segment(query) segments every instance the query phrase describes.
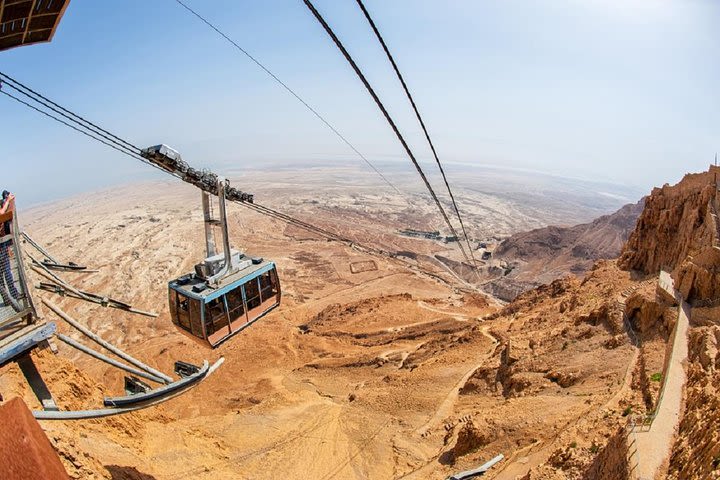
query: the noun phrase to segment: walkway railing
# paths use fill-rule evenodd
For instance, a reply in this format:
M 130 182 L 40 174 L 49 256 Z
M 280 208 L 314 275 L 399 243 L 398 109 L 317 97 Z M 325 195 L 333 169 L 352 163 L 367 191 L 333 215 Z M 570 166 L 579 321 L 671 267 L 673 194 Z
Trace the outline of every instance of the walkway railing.
M 672 294 L 678 302 L 678 316 L 670 336 L 668 339 L 666 353 L 663 365 L 662 376 L 662 382 L 659 394 L 654 406 L 653 411 L 641 417 L 639 422 L 636 421 L 636 426 L 640 426 L 640 431 L 646 431 L 650 429 L 658 413 L 659 408 L 662 403 L 665 393 L 667 382 L 669 365 L 671 364 L 674 357 L 675 349 L 674 347 L 680 321 L 680 317 L 686 304 L 674 288 L 674 281 L 667 271 L 661 269 L 658 280 L 659 287 Z
M 674 282 L 667 270 L 661 270 L 657 281 L 659 287 L 673 296 L 678 301 L 678 316 L 669 338 L 662 371 L 662 383 L 658 397 L 651 412 L 643 415 L 629 415 L 625 428 L 627 447 L 627 457 L 629 478 L 636 480 L 646 480 L 639 477 L 640 452 L 638 450 L 638 432 L 649 431 L 656 419 L 664 398 L 668 381 L 668 372 L 675 356 L 675 344 L 682 315 L 689 317 L 690 306 L 684 301 L 674 287 Z M 623 308 L 623 317 L 625 328 L 634 345 L 641 346 L 641 339 L 633 327 L 625 310 Z M 624 300 L 618 300 L 619 304 L 624 307 Z M 628 296 L 623 291 L 623 296 Z M 638 288 L 634 287 L 632 291 Z
M 17 217 L 13 209 L 0 216 L 0 338 L 6 337 L 19 328 L 34 323 L 37 317 L 28 286 L 18 234 L 19 231 Z
M 628 432 L 628 463 L 631 473 L 630 478 L 644 480 L 639 474 L 648 475 L 652 471 L 657 473 L 657 469 L 661 468 L 661 464 L 657 464 L 657 456 L 644 457 L 658 446 L 653 446 L 648 435 L 660 435 L 664 442 L 669 444 L 662 446 L 669 449 L 674 435 L 667 430 L 665 422 L 669 421 L 670 412 L 675 410 L 678 399 L 672 395 L 672 400 L 665 400 L 668 385 L 672 383 L 672 388 L 682 388 L 682 384 L 678 384 L 677 360 L 677 356 L 685 354 L 685 346 L 682 342 L 688 342 L 685 337 L 690 315 L 690 306 L 674 288 L 674 282 L 668 272 L 663 270 L 660 274 L 658 280 L 658 287 L 671 294 L 678 302 L 678 316 L 667 343 L 662 374 L 662 382 L 658 396 L 652 411 L 644 415 L 636 415 L 629 419 L 626 425 Z M 662 408 L 663 420 L 656 431 L 639 436 L 641 433 L 650 431 Z M 672 403 L 664 406 L 668 401 Z M 638 473 L 632 475 L 633 470 Z M 679 393 L 674 390 L 672 394 Z
M 629 416 L 625 426 L 624 432 L 625 434 L 627 448 L 627 452 L 628 478 L 632 480 L 638 480 L 639 456 L 637 448 L 638 443 L 636 429 L 636 425 L 633 416 Z

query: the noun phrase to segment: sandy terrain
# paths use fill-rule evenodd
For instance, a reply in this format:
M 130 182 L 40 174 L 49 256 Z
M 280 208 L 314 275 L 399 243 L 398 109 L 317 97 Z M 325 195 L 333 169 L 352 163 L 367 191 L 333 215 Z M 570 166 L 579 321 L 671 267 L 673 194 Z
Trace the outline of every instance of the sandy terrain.
M 23 225 L 31 235 L 61 259 L 78 261 L 101 271 L 93 274 L 67 273 L 63 278 L 87 290 L 110 295 L 161 314 L 154 320 L 42 292 L 96 332 L 167 373 L 175 360 L 197 362 L 225 357 L 225 364 L 206 382 L 188 394 L 154 410 L 101 421 L 42 423 L 70 473 L 78 478 L 381 478 L 441 478 L 502 453 L 521 465 L 532 466 L 531 458 L 543 459 L 567 439 L 560 432 L 608 404 L 623 383 L 633 349 L 594 312 L 631 280 L 612 265 L 597 273 L 592 295 L 581 298 L 564 311 L 556 299 L 532 301 L 523 317 L 509 311 L 487 317 L 498 310 L 479 296 L 449 286 L 458 284 L 446 270 L 422 255 L 459 256 L 452 245 L 397 236 L 398 227 L 432 228 L 437 224 L 428 203 L 401 207 L 403 201 L 354 183 L 357 194 L 343 195 L 345 172 L 332 182 L 338 190 L 318 190 L 321 181 L 308 174 L 302 187 L 278 184 L 254 190 L 258 200 L 384 249 L 416 251 L 419 264 L 443 277 L 445 281 L 410 271 L 394 261 L 362 254 L 352 248 L 314 239 L 311 235 L 235 206 L 230 209 L 233 245 L 277 261 L 284 294 L 282 307 L 216 350 L 208 350 L 177 331 L 168 319 L 166 281 L 188 271 L 203 255 L 199 194 L 190 187 L 163 182 L 102 191 L 20 213 Z M 121 393 L 123 375 L 60 344 L 59 360 L 45 351 L 35 356 L 62 408 L 99 406 L 103 393 Z M 503 234 L 549 221 L 558 212 L 512 217 L 515 204 L 494 196 L 495 207 L 485 218 L 503 219 L 492 227 Z M 31 406 L 38 407 L 13 365 L 0 374 L 0 391 L 23 396 Z M 598 439 L 584 432 L 575 437 L 584 447 Z M 46 319 L 58 321 L 61 332 L 69 328 L 45 310 Z M 579 286 L 570 281 L 560 289 L 574 292 Z M 258 173 L 251 176 L 259 186 L 268 180 Z M 555 333 L 539 343 L 537 339 L 549 329 Z

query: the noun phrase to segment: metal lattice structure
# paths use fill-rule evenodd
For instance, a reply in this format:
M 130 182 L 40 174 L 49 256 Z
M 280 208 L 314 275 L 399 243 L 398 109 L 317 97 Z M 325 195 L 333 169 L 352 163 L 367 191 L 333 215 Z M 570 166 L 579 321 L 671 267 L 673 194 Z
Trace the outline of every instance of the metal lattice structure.
M 34 323 L 37 318 L 31 295 L 28 291 L 26 277 L 21 250 L 20 249 L 17 220 L 14 209 L 12 207 L 8 212 L 0 215 L 0 276 L 0 340 L 20 328 Z

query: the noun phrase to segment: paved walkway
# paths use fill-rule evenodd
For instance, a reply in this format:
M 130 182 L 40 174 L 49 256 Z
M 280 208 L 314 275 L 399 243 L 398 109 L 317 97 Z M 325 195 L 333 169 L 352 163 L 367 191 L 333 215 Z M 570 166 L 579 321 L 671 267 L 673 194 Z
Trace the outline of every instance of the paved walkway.
M 684 366 L 687 362 L 688 354 L 688 335 L 690 311 L 690 306 L 680 298 L 679 303 L 677 323 L 670 357 L 665 374 L 663 386 L 658 401 L 656 416 L 649 428 L 638 427 L 635 433 L 637 440 L 637 456 L 638 460 L 637 477 L 642 480 L 650 480 L 662 478 L 671 452 L 676 430 L 682 414 L 682 403 L 686 374 Z M 663 288 L 678 298 L 671 281 L 668 282 L 669 275 L 662 271 L 659 284 Z

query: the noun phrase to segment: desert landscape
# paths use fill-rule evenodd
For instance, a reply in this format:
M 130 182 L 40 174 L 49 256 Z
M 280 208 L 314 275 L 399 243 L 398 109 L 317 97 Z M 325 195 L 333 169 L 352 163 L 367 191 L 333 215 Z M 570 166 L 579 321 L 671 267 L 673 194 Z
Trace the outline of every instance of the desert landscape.
M 720 188 L 717 152 L 717 62 L 711 62 L 718 42 L 716 2 L 626 0 L 594 2 L 432 2 L 400 1 L 200 2 L 72 2 L 68 0 L 0 0 L 0 122 L 3 182 L 0 204 L 0 480 L 336 479 L 341 480 L 720 480 Z
M 340 168 L 331 173 L 306 169 L 302 184 L 281 182 L 300 173 L 250 172 L 232 178 L 264 202 L 363 243 L 394 252 L 414 252 L 397 258 L 368 255 L 233 204 L 230 213 L 233 246 L 276 261 L 283 290 L 282 306 L 214 351 L 179 332 L 169 319 L 166 282 L 189 270 L 205 255 L 199 194 L 193 187 L 167 181 L 113 188 L 21 211 L 22 227 L 56 256 L 98 269 L 97 273 L 63 273 L 62 277 L 79 288 L 120 299 L 160 316 L 149 318 L 35 290 L 35 298 L 48 298 L 107 340 L 167 373 L 177 359 L 196 364 L 224 357 L 225 363 L 206 381 L 188 393 L 159 407 L 106 419 L 82 421 L 42 421 L 42 425 L 72 478 L 154 479 L 197 478 L 444 478 L 503 454 L 506 458 L 485 476 L 489 478 L 516 479 L 618 478 L 629 470 L 624 429 L 629 417 L 653 411 L 674 318 L 672 303 L 657 297 L 657 265 L 675 265 L 676 282 L 687 299 L 712 297 L 716 291 L 698 291 L 695 285 L 709 267 L 682 260 L 718 234 L 700 229 L 687 218 L 708 216 L 710 173 L 687 178 L 680 186 L 653 191 L 619 261 L 584 258 L 587 270 L 558 266 L 559 279 L 535 278 L 539 286 L 506 303 L 484 290 L 495 274 L 488 266 L 477 279 L 469 277 L 453 244 L 400 235 L 401 228 L 436 230 L 429 200 L 411 192 L 413 208 L 406 207 L 402 198 L 385 192 L 355 168 Z M 713 383 L 716 319 L 713 306 L 698 308 L 702 322 L 693 324 L 687 406 L 668 468 L 672 478 L 712 478 L 716 447 L 711 447 L 689 472 L 685 468 L 699 442 L 717 438 L 717 429 L 703 429 L 709 387 Z M 32 353 L 61 409 L 93 408 L 105 394 L 122 392 L 123 374 L 60 343 L 57 356 L 45 349 Z M 476 199 L 470 238 L 513 241 L 526 230 L 547 225 L 568 213 L 532 202 L 536 208 L 523 209 L 518 192 L 502 196 L 483 194 Z M 687 211 L 676 219 L 686 247 L 665 249 L 652 221 L 667 222 L 662 196 L 683 196 Z M 15 363 L 0 369 L 0 394 L 22 397 L 31 408 L 41 408 Z M 617 244 L 618 232 L 600 220 L 591 236 L 596 244 Z M 41 313 L 71 337 L 82 338 L 46 308 Z M 568 227 L 600 212 L 574 208 Z M 629 335 L 627 321 L 643 342 L 639 344 Z M 641 254 L 657 238 L 651 257 Z M 569 244 L 576 243 L 576 233 L 564 235 Z M 603 205 L 606 214 L 619 205 Z M 478 179 L 475 191 L 487 188 Z

